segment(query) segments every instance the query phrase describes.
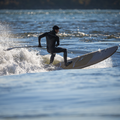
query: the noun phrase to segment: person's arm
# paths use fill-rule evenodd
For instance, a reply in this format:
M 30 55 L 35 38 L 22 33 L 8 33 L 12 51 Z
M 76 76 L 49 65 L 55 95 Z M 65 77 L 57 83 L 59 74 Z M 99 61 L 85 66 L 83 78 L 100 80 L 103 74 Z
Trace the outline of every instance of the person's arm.
M 56 46 L 59 46 L 59 37 L 57 35 L 56 42 L 57 42 Z
M 38 37 L 38 41 L 39 45 L 37 46 L 42 47 L 41 44 L 41 38 L 45 37 L 47 33 L 45 33 L 43 34 Z

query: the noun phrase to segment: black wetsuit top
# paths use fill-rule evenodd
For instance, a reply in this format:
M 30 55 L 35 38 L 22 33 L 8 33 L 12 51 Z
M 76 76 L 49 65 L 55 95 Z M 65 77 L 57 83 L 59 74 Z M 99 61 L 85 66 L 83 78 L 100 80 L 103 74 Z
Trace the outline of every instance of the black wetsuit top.
M 46 37 L 47 47 L 47 51 L 52 54 L 51 55 L 50 63 L 52 63 L 54 61 L 55 53 L 65 52 L 64 53 L 64 62 L 66 66 L 72 63 L 71 61 L 67 63 L 67 50 L 65 48 L 57 47 L 58 45 L 59 47 L 59 37 L 57 36 L 55 31 L 53 30 L 54 31 L 47 32 L 43 34 L 38 37 L 39 45 L 41 48 L 41 38 Z
M 54 31 L 47 32 L 39 36 L 39 44 L 41 47 L 41 42 L 40 44 L 41 38 L 46 37 L 47 46 L 47 50 L 49 53 L 53 53 L 55 48 L 57 48 L 55 47 L 59 45 L 59 37 L 57 36 L 55 31 L 53 30 Z
M 47 47 L 47 51 L 52 54 L 53 53 L 67 52 L 66 51 L 66 49 L 58 47 L 57 47 L 59 44 L 59 37 L 57 36 L 55 31 L 53 30 L 54 31 L 47 32 L 39 36 L 39 46 L 41 46 L 41 38 L 46 37 Z

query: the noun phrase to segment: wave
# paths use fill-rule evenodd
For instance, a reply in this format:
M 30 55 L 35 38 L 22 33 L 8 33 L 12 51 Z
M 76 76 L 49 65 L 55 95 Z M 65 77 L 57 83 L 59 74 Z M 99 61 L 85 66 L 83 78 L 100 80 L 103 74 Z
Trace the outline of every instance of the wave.
M 58 69 L 53 65 L 46 65 L 49 64 L 50 59 L 50 55 L 47 55 L 43 56 L 38 54 L 38 51 L 35 51 L 24 48 L 16 49 L 9 51 L 4 51 L 4 46 L 3 48 L 0 44 L 0 73 L 1 77 L 3 75 L 8 75 L 19 74 L 28 73 L 45 72 L 53 70 L 54 70 Z M 59 62 L 63 60 L 63 57 L 59 55 L 56 55 L 55 59 L 53 64 L 57 64 Z
M 74 37 L 72 36 L 78 37 L 89 36 L 89 35 L 82 32 L 77 32 L 71 33 L 67 33 L 63 32 L 65 33 L 59 33 L 58 36 L 63 37 Z
M 92 38 L 96 41 L 99 40 L 97 39 L 101 37 L 103 40 L 107 39 L 105 40 L 115 39 L 119 41 L 120 35 L 118 34 L 116 34 L 110 35 L 106 33 L 107 34 L 102 34 L 102 32 L 100 31 L 92 31 L 91 34 L 83 33 L 85 32 L 81 32 L 77 31 L 79 32 L 68 33 L 64 32 L 62 34 L 62 32 L 57 35 L 62 38 L 66 37 L 70 37 L 85 38 L 91 40 Z M 27 33 L 23 33 L 15 34 L 11 35 L 13 34 L 9 35 L 13 38 L 18 38 L 16 39 L 20 38 L 19 39 L 25 38 L 29 38 L 33 37 L 36 38 L 40 35 L 44 33 L 37 34 L 39 33 L 30 32 L 32 33 L 28 32 Z M 83 41 L 85 40 L 83 39 L 82 39 Z
M 51 70 L 55 70 L 56 69 L 55 66 L 51 65 L 47 65 L 45 64 L 49 64 L 50 59 L 50 55 L 47 55 L 43 56 L 37 53 L 40 51 L 37 51 L 25 48 L 15 49 L 14 49 L 10 51 L 6 51 L 4 50 L 10 47 L 20 46 L 20 44 L 18 43 L 14 43 L 14 42 L 11 38 L 11 34 L 7 31 L 10 31 L 8 25 L 7 27 L 0 24 L 0 35 L 1 33 L 0 40 L 0 76 L 5 75 L 21 74 L 26 73 L 46 72 Z M 54 64 L 60 62 L 60 60 L 63 60 L 63 57 L 59 55 L 56 55 L 55 59 Z
M 45 72 L 53 70 L 59 69 L 54 66 L 54 64 L 56 64 L 62 61 L 63 61 L 63 57 L 59 55 L 56 55 L 53 65 L 48 65 L 50 61 L 50 54 L 48 55 L 43 55 L 45 56 L 40 55 L 40 51 L 34 50 L 35 49 L 25 48 L 13 49 L 9 51 L 5 51 L 5 49 L 12 47 L 21 46 L 21 44 L 19 43 L 14 42 L 14 40 L 13 40 L 15 36 L 12 33 L 9 28 L 9 26 L 4 26 L 0 24 L 0 76 L 5 75 L 10 75 L 19 74 L 28 73 Z M 61 37 L 74 36 L 78 36 L 80 37 L 85 36 L 89 36 L 89 35 L 82 32 L 77 32 L 75 33 L 59 33 L 58 35 Z M 88 67 L 91 68 L 100 68 L 111 67 L 112 65 L 112 63 L 110 59 L 109 60 L 110 63 L 108 67 L 108 61 L 103 61 L 106 63 L 100 63 L 99 65 L 95 65 L 95 67 Z M 29 32 L 27 36 L 30 34 Z M 31 34 L 31 36 L 33 35 L 35 34 Z M 70 59 L 69 57 L 68 59 Z M 36 35 L 37 37 L 37 34 Z M 102 66 L 104 67 L 101 67 Z

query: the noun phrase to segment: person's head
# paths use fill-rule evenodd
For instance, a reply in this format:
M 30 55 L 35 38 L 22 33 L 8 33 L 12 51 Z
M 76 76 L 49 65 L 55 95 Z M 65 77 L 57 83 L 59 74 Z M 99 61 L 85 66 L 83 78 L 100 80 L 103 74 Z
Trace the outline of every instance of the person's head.
M 54 27 L 53 25 L 53 30 L 57 33 L 58 33 L 60 28 L 56 25 Z

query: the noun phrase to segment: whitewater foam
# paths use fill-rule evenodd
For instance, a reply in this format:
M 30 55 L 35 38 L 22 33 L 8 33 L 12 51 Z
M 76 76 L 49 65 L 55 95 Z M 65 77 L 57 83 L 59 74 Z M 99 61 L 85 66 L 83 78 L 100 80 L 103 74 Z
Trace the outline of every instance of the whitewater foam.
M 9 51 L 6 51 L 4 50 L 10 47 L 22 46 L 18 43 L 14 43 L 13 36 L 11 36 L 11 31 L 9 30 L 9 26 L 7 26 L 7 27 L 0 24 L 0 76 L 5 75 L 21 74 L 26 73 L 46 72 L 51 70 L 55 70 L 59 68 L 57 68 L 53 65 L 47 65 L 45 64 L 49 64 L 50 60 L 50 54 L 44 56 L 40 55 L 40 52 L 32 50 L 25 48 L 13 49 Z M 111 58 L 108 59 L 102 62 L 92 66 L 86 68 L 86 69 L 95 68 L 101 68 L 112 67 L 112 62 Z M 57 54 L 56 55 L 55 59 L 53 63 L 54 64 L 56 64 L 62 61 L 63 61 L 63 57 Z M 61 33 L 58 35 L 63 36 L 71 36 L 71 34 Z M 79 35 L 83 36 L 87 34 L 81 33 L 81 32 L 76 34 Z M 75 35 L 74 33 L 73 35 Z M 70 59 L 69 57 L 68 59 Z
M 113 64 L 111 56 L 110 58 L 108 58 L 105 60 L 98 63 L 94 65 L 92 65 L 88 67 L 84 68 L 85 69 L 89 69 L 102 68 L 106 68 L 113 67 Z
M 23 49 L 8 51 L 4 51 L 0 50 L 1 55 L 0 56 L 0 75 L 5 75 L 18 74 L 25 73 L 40 72 L 45 71 L 42 63 L 42 59 L 40 55 L 38 55 L 40 56 L 36 55 L 35 51 L 31 51 L 31 52 L 26 49 L 22 48 Z
M 58 36 L 63 37 L 73 37 L 74 36 L 78 37 L 89 36 L 89 35 L 82 32 L 77 31 L 79 32 L 69 33 L 64 33 L 66 32 L 62 33 L 59 33 Z
M 5 51 L 5 49 L 6 49 L 12 46 L 12 47 L 19 46 L 19 43 L 14 43 L 14 42 L 11 37 L 10 31 L 8 25 L 7 27 L 0 24 L 0 76 L 5 75 L 10 75 L 17 74 L 28 73 L 45 72 L 55 69 L 56 68 L 52 65 L 50 65 L 46 67 L 44 60 L 45 57 L 38 54 L 38 51 L 30 50 L 25 48 L 15 49 L 14 49 L 10 51 Z M 46 60 L 49 61 L 49 55 L 46 55 Z

